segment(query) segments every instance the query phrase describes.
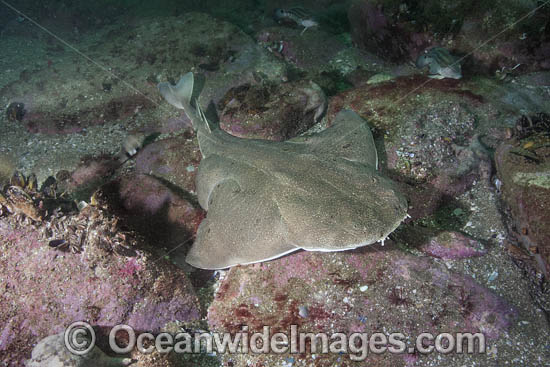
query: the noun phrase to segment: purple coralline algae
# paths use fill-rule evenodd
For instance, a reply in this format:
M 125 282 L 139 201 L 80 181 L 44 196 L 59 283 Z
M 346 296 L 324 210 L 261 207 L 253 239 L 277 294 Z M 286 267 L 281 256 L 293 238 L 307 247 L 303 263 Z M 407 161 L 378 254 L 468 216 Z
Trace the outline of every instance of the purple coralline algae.
M 183 271 L 164 259 L 151 255 L 147 245 L 130 233 L 117 229 L 114 218 L 96 207 L 89 206 L 77 215 L 93 218 L 95 230 L 88 232 L 87 241 L 79 252 L 63 251 L 48 246 L 48 241 L 43 238 L 40 226 L 21 226 L 12 216 L 0 218 L 0 237 L 1 241 L 0 274 L 2 285 L 0 316 L 0 359 L 9 364 L 20 365 L 21 361 L 29 357 L 33 344 L 46 336 L 61 332 L 74 321 L 85 321 L 95 326 L 109 328 L 117 324 L 125 323 L 140 331 L 160 332 L 167 323 L 177 321 L 188 322 L 197 320 L 200 316 L 199 305 L 191 284 Z M 132 257 L 119 255 L 118 246 L 129 247 L 132 251 Z M 119 233 L 118 242 L 114 242 L 114 233 Z M 116 231 L 109 236 L 110 229 Z
M 450 231 L 444 231 L 429 239 L 419 248 L 424 252 L 432 256 L 446 260 L 452 260 L 484 255 L 487 252 L 481 243 L 458 232 Z
M 288 332 L 291 325 L 296 325 L 300 331 L 314 332 L 371 333 L 397 330 L 408 336 L 413 336 L 423 332 L 437 333 L 446 332 L 483 332 L 489 341 L 501 337 L 512 325 L 518 312 L 503 299 L 471 278 L 452 271 L 431 259 L 407 255 L 388 242 L 383 248 L 375 245 L 357 250 L 338 253 L 325 253 L 301 252 L 258 265 L 233 267 L 223 280 L 208 313 L 208 321 L 212 331 L 238 332 L 246 324 L 250 331 L 259 331 L 264 325 L 271 326 L 271 332 Z M 404 365 L 413 359 L 424 360 L 422 355 L 403 354 L 399 355 L 369 355 L 364 362 L 371 366 Z M 299 359 L 321 365 L 329 365 L 343 362 L 350 363 L 348 355 L 318 355 L 302 354 Z M 258 364 L 268 364 L 281 356 L 268 355 L 246 356 Z M 307 309 L 307 317 L 303 317 L 302 309 Z

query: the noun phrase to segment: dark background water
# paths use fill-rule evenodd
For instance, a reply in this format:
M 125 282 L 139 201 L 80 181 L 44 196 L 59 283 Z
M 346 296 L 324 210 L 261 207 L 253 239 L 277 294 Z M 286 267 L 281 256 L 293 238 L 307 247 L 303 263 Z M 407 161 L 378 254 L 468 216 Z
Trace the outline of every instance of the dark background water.
M 258 17 L 265 13 L 271 14 L 275 7 L 301 6 L 318 10 L 328 16 L 340 18 L 345 24 L 346 20 L 345 13 L 350 1 L 326 1 L 278 2 L 255 0 L 226 1 L 222 0 L 190 0 L 186 1 L 168 0 L 150 1 L 146 0 L 136 1 L 129 0 L 117 1 L 102 0 L 96 1 L 69 1 L 65 0 L 33 1 L 13 1 L 12 5 L 25 14 L 38 21 L 57 20 L 58 22 L 71 23 L 83 29 L 114 21 L 121 16 L 141 17 L 152 16 L 177 16 L 189 11 L 197 11 L 204 12 L 219 16 L 245 26 L 254 16 Z M 17 15 L 4 5 L 0 9 L 0 29 L 15 20 Z
M 497 2 L 486 0 L 431 0 L 419 2 L 408 0 L 327 0 L 309 1 L 237 0 L 233 1 L 217 0 L 160 0 L 156 1 L 142 0 L 130 0 L 112 1 L 108 0 L 86 1 L 53 0 L 41 1 L 21 0 L 6 2 L 39 23 L 56 31 L 67 31 L 83 33 L 123 19 L 159 16 L 176 16 L 192 11 L 205 12 L 237 25 L 246 33 L 255 34 L 257 30 L 273 19 L 274 9 L 279 8 L 302 7 L 310 12 L 321 25 L 324 31 L 334 34 L 353 32 L 350 28 L 350 9 L 357 9 L 357 4 L 372 8 L 367 13 L 376 14 L 375 10 L 383 15 L 381 20 L 404 29 L 408 32 L 430 32 L 436 34 L 454 36 L 472 23 L 482 26 L 488 37 L 498 34 L 506 27 L 510 27 L 511 32 L 506 32 L 510 38 L 524 33 L 530 42 L 537 41 L 530 47 L 538 47 L 538 43 L 550 41 L 550 6 L 545 6 L 518 24 L 513 23 L 545 2 L 536 0 L 509 0 Z M 13 29 L 13 24 L 29 21 L 13 10 L 2 0 L 0 4 L 0 32 Z M 365 19 L 365 22 L 372 23 L 373 19 Z
M 83 28 L 112 21 L 121 16 L 150 16 L 167 15 L 176 16 L 188 11 L 197 11 L 206 12 L 232 19 L 238 23 L 247 20 L 247 15 L 269 13 L 275 8 L 280 7 L 286 8 L 298 6 L 313 10 L 319 15 L 329 22 L 340 23 L 345 26 L 345 13 L 354 0 L 289 1 L 247 0 L 226 1 L 222 0 L 160 0 L 156 1 L 142 0 L 130 0 L 112 1 L 108 0 L 86 1 L 54 0 L 42 1 L 21 0 L 8 2 L 22 12 L 36 20 L 56 20 L 64 22 L 69 16 L 72 22 Z M 369 1 L 376 6 L 383 7 L 386 13 L 391 8 L 420 25 L 429 23 L 440 31 L 458 30 L 465 18 L 474 14 L 482 14 L 489 11 L 498 13 L 498 18 L 503 21 L 520 13 L 544 3 L 543 1 L 508 0 L 499 2 L 471 0 L 447 1 L 430 0 L 421 2 L 406 0 Z M 0 8 L 0 29 L 18 16 L 3 4 Z M 530 28 L 542 25 L 538 22 L 526 22 L 523 27 Z M 548 10 L 544 12 L 535 19 L 548 18 Z

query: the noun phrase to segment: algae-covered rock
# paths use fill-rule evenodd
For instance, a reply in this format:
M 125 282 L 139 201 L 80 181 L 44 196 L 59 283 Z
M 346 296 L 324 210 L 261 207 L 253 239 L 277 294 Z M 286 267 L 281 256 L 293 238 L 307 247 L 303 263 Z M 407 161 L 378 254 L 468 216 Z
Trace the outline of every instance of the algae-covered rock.
M 483 332 L 491 345 L 499 339 L 501 343 L 513 329 L 518 312 L 506 301 L 468 276 L 459 274 L 432 260 L 407 255 L 390 244 L 382 248 L 366 248 L 352 252 L 324 254 L 304 252 L 257 265 L 232 268 L 226 275 L 208 312 L 208 322 L 213 331 L 236 332 L 241 330 L 242 325 L 247 325 L 250 333 L 262 331 L 263 326 L 269 326 L 271 334 L 281 332 L 290 334 L 291 325 L 295 325 L 297 332 L 326 333 L 330 335 L 337 332 L 349 335 L 353 333 L 402 332 L 409 337 L 424 332 Z M 423 364 L 432 363 L 434 356 L 417 354 L 408 350 L 400 354 L 385 353 L 364 355 L 360 361 L 350 359 L 362 353 L 295 354 L 225 355 L 221 358 L 233 361 L 235 366 L 245 366 L 247 360 L 266 365 L 291 358 L 302 363 L 319 363 L 324 366 L 345 363 L 352 366 L 409 366 L 408 362 L 411 358 Z M 474 355 L 453 355 L 455 364 L 488 363 L 490 356 L 474 353 Z
M 191 284 L 184 272 L 163 258 L 151 254 L 150 247 L 140 236 L 121 225 L 122 220 L 98 207 L 88 205 L 80 213 L 48 218 L 35 225 L 21 225 L 14 215 L 0 217 L 0 275 L 4 287 L 0 299 L 0 360 L 9 365 L 21 365 L 23 360 L 29 358 L 33 344 L 45 337 L 62 331 L 75 321 L 85 321 L 94 326 L 109 328 L 117 324 L 128 324 L 136 330 L 159 331 L 172 322 L 193 322 L 200 317 L 198 302 Z
M 311 81 L 301 81 L 269 86 L 261 86 L 246 84 L 230 89 L 219 103 L 219 108 L 221 112 L 220 121 L 220 127 L 231 134 L 239 137 L 256 138 L 279 141 L 294 137 L 306 131 L 321 119 L 326 111 L 327 101 L 325 94 L 317 84 Z
M 495 159 L 499 178 L 502 183 L 502 197 L 510 209 L 513 220 L 510 228 L 515 235 L 536 261 L 538 269 L 547 276 L 550 272 L 550 228 L 548 224 L 550 220 L 550 161 L 548 157 L 549 148 L 543 144 L 532 152 L 538 160 L 534 160 L 521 154 L 523 145 L 520 141 L 510 140 L 502 143 L 498 148 L 495 154 Z
M 385 154 L 381 155 L 382 166 L 401 176 L 401 180 L 416 183 L 411 189 L 409 197 L 411 208 L 410 215 L 415 218 L 428 214 L 440 203 L 443 197 L 458 195 L 464 192 L 478 179 L 488 180 L 491 171 L 489 155 L 480 144 L 476 133 L 480 125 L 484 126 L 500 113 L 481 96 L 463 88 L 458 80 L 447 79 L 426 81 L 425 77 L 416 76 L 395 78 L 391 81 L 368 85 L 362 85 L 333 97 L 327 114 L 329 121 L 340 109 L 351 108 L 367 119 L 374 125 Z

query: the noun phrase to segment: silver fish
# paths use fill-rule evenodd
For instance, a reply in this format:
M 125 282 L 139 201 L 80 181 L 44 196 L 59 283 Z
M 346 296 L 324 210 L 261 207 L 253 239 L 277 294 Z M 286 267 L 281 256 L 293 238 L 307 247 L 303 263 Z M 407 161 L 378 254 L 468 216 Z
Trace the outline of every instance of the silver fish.
M 429 69 L 429 78 L 441 79 L 446 78 L 460 79 L 462 76 L 460 59 L 450 54 L 448 50 L 442 47 L 434 47 L 421 53 L 416 61 L 416 66 L 421 69 L 428 67 Z
M 295 7 L 296 8 L 284 9 L 279 8 L 275 10 L 274 16 L 277 21 L 282 21 L 286 20 L 291 21 L 299 25 L 304 27 L 301 33 L 302 35 L 307 29 L 319 26 L 319 24 L 305 9 L 301 8 Z

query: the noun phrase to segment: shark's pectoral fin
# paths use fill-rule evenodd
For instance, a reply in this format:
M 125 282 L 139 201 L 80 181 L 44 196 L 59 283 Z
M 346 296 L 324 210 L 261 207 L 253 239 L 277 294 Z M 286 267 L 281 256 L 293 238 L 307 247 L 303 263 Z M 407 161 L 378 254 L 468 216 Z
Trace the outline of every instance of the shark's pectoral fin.
M 288 142 L 296 142 L 301 143 L 307 146 L 309 153 L 320 156 L 325 155 L 334 155 L 352 161 L 368 165 L 377 168 L 378 162 L 377 153 L 372 133 L 366 121 L 355 112 L 350 110 L 342 110 L 335 116 L 332 126 L 318 133 L 292 139 Z
M 237 182 L 233 180 L 226 180 L 215 187 L 209 198 L 207 218 L 199 226 L 196 240 L 188 254 L 186 260 L 192 266 L 205 269 L 221 269 L 236 265 L 253 263 L 276 258 L 299 249 L 288 242 L 287 237 L 287 229 L 280 216 L 279 210 L 275 202 L 266 198 L 260 192 L 243 192 Z
M 407 201 L 395 188 L 392 181 L 382 176 L 371 166 L 339 158 L 335 159 L 329 157 L 323 161 L 319 161 L 314 169 L 305 169 L 294 177 L 287 173 L 287 188 L 278 190 L 277 202 L 279 210 L 289 232 L 288 240 L 306 251 L 339 251 L 367 245 L 383 239 L 397 227 L 405 217 L 407 209 Z M 315 160 L 311 158 L 309 166 L 307 157 L 297 157 L 296 162 L 305 167 L 312 167 Z

